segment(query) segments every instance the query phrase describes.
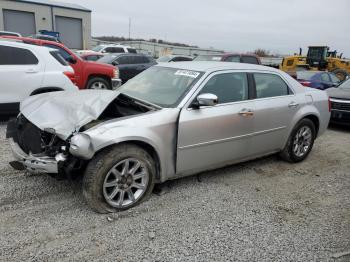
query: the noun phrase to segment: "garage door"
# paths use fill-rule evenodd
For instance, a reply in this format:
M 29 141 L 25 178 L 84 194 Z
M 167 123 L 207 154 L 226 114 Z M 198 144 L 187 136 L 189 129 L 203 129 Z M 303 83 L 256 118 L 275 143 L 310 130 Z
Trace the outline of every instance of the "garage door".
M 4 23 L 4 27 L 5 31 L 17 32 L 23 35 L 24 36 L 32 35 L 36 33 L 35 22 L 35 18 L 34 13 L 28 12 L 9 10 L 4 9 L 3 11 Z
M 82 21 L 81 19 L 71 18 L 59 16 L 55 16 L 55 22 L 56 28 L 54 29 L 60 33 L 60 39 L 64 44 L 70 48 L 77 49 L 81 49 L 83 48 L 82 41 Z

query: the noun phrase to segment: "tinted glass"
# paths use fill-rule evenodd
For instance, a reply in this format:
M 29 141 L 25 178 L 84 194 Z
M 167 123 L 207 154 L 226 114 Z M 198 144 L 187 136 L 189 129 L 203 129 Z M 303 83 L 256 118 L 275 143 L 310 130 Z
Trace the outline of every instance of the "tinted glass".
M 130 56 L 122 56 L 116 59 L 116 60 L 120 65 L 127 64 L 131 64 L 132 62 L 130 58 L 128 57 Z
M 119 90 L 123 93 L 132 97 L 164 107 L 174 107 L 178 104 L 191 88 L 201 77 L 202 73 L 200 72 L 155 66 L 148 69 L 125 83 Z
M 151 61 L 149 60 L 151 59 L 145 56 L 142 56 L 141 59 L 142 59 L 142 63 L 150 63 Z
M 118 56 L 119 55 L 108 55 L 101 57 L 98 61 L 98 62 L 103 63 L 111 64 L 114 60 L 115 61 Z
M 137 53 L 136 49 L 131 48 L 127 48 L 128 52 L 131 53 Z
M 244 73 L 225 73 L 223 74 L 219 74 L 214 76 L 207 82 L 203 88 L 200 93 L 202 94 L 207 93 L 215 94 L 218 98 L 218 104 L 241 101 L 248 99 L 248 86 L 247 75 Z
M 279 76 L 272 74 L 254 73 L 254 75 L 256 86 L 257 98 L 261 98 L 272 97 L 288 95 L 289 93 L 289 89 L 287 85 Z
M 65 60 L 60 54 L 59 51 L 50 51 L 50 53 L 61 65 L 68 66 L 68 64 Z
M 38 64 L 38 60 L 34 54 L 29 50 L 20 48 L 5 46 L 0 46 L 0 65 L 29 65 Z
M 99 58 L 97 56 L 93 55 L 88 55 L 90 56 L 85 56 L 84 59 L 88 61 L 95 61 Z
M 71 56 L 67 51 L 62 48 L 61 48 L 58 46 L 50 44 L 44 44 L 44 46 L 52 48 L 58 50 L 62 57 L 66 60 L 70 58 L 71 58 Z
M 118 47 L 108 47 L 104 50 L 108 53 L 122 53 L 126 52 L 124 50 L 124 48 Z
M 135 64 L 140 64 L 145 63 L 144 57 L 140 56 L 131 56 L 130 58 L 132 63 Z
M 225 61 L 230 62 L 240 62 L 240 56 L 230 56 L 226 58 Z
M 331 81 L 330 80 L 329 77 L 327 73 L 323 73 L 322 75 L 321 73 L 321 80 L 327 82 Z
M 335 83 L 339 83 L 340 81 L 340 80 L 335 74 L 331 73 L 329 73 L 329 74 L 331 81 L 331 82 Z
M 242 63 L 257 64 L 259 64 L 257 58 L 253 56 L 244 56 L 243 54 L 242 59 Z

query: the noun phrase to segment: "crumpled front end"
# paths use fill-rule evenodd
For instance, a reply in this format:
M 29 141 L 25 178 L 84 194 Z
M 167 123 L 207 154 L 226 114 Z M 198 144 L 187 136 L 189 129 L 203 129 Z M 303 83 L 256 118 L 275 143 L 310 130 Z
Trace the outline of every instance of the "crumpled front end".
M 63 140 L 56 135 L 53 130 L 48 129 L 46 130 L 42 130 L 37 127 L 22 115 L 18 115 L 17 119 L 9 121 L 7 128 L 7 132 L 6 137 L 9 139 L 14 159 L 10 164 L 14 169 L 21 170 L 26 170 L 32 173 L 45 173 L 63 176 L 65 176 L 70 173 L 72 168 L 78 164 L 78 159 L 73 159 L 68 153 L 68 149 L 69 145 L 68 142 Z

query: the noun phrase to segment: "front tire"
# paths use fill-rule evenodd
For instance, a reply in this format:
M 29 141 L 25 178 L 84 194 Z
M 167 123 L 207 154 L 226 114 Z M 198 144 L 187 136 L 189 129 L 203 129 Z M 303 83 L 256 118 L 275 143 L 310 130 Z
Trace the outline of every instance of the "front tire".
M 295 163 L 303 161 L 308 155 L 311 151 L 316 137 L 316 129 L 314 123 L 309 119 L 305 118 L 298 122 L 298 123 L 294 128 L 283 151 L 279 154 L 283 159 L 289 162 Z
M 135 145 L 129 144 L 122 144 L 105 150 L 97 154 L 89 163 L 85 172 L 83 183 L 83 194 L 87 202 L 92 209 L 99 213 L 107 213 L 125 210 L 135 206 L 146 200 L 151 195 L 154 185 L 156 171 L 154 161 L 150 155 L 143 149 Z
M 94 77 L 89 80 L 87 85 L 87 89 L 105 90 L 111 90 L 111 84 L 105 79 L 101 77 Z

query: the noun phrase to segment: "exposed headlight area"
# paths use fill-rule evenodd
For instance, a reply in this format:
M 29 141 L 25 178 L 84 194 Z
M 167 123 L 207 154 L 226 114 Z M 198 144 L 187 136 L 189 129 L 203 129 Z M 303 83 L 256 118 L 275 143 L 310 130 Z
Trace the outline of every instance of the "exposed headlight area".
M 92 158 L 94 154 L 94 152 L 90 136 L 84 133 L 78 133 L 71 138 L 69 151 L 72 155 L 82 159 L 87 160 Z

